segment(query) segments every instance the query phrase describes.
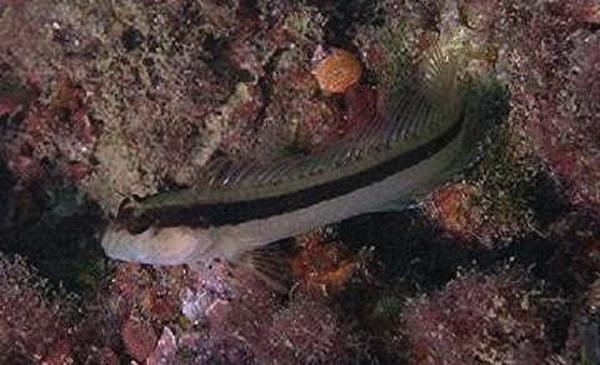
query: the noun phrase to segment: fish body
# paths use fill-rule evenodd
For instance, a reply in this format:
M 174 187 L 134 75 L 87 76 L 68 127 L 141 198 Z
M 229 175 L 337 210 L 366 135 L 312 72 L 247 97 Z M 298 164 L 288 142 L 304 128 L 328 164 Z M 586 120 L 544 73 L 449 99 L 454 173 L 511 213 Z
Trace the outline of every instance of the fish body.
M 159 194 L 133 203 L 121 211 L 105 232 L 102 245 L 107 255 L 116 259 L 161 265 L 177 265 L 217 257 L 234 260 L 246 253 L 270 243 L 361 214 L 396 209 L 416 194 L 427 192 L 446 180 L 465 164 L 475 147 L 473 123 L 464 117 L 460 86 L 456 80 L 456 65 L 437 51 L 414 75 L 405 74 L 396 95 L 392 95 L 382 117 L 329 150 L 317 156 L 305 156 L 283 160 L 266 167 L 253 165 L 225 167 L 218 163 L 211 167 L 206 181 L 197 188 Z

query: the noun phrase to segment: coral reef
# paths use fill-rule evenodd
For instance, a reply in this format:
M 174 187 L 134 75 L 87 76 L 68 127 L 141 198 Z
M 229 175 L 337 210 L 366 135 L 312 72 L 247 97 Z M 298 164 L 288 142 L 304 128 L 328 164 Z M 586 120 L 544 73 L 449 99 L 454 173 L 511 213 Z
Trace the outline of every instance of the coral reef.
M 377 363 L 423 364 L 508 363 L 594 364 L 599 362 L 600 294 L 600 156 L 596 126 L 600 110 L 600 7 L 592 0 L 523 2 L 514 0 L 372 1 L 199 0 L 133 1 L 0 0 L 0 363 L 93 364 L 144 363 L 148 364 Z M 103 230 L 125 197 L 135 197 L 197 185 L 213 158 L 263 163 L 292 154 L 318 153 L 351 132 L 381 117 L 404 57 L 416 57 L 435 43 L 464 62 L 465 116 L 492 126 L 471 167 L 400 213 L 371 214 L 289 240 L 295 248 L 281 263 L 294 283 L 284 292 L 273 290 L 269 281 L 243 264 L 216 260 L 179 267 L 152 267 L 105 259 L 98 243 Z

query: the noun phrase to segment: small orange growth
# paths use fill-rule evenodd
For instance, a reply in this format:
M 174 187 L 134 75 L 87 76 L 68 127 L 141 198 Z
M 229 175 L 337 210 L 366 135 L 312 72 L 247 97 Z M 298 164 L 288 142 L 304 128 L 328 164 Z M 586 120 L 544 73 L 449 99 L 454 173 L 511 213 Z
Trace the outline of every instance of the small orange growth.
M 458 231 L 462 231 L 464 227 L 470 223 L 468 215 L 469 199 L 470 198 L 469 193 L 463 186 L 451 186 L 447 188 L 440 190 L 436 196 L 436 210 L 439 216 L 443 218 L 446 226 L 451 230 Z
M 292 258 L 291 263 L 292 270 L 299 283 L 299 288 L 305 292 L 320 295 L 324 293 L 329 294 L 337 293 L 343 290 L 357 268 L 355 259 L 350 253 L 341 243 L 337 242 L 324 243 L 317 234 L 316 236 L 309 236 L 303 243 L 303 249 L 296 255 Z
M 434 219 L 452 235 L 469 240 L 476 238 L 482 219 L 480 210 L 474 206 L 477 192 L 473 186 L 465 184 L 457 184 L 444 187 L 434 193 L 431 201 L 429 205 L 429 209 L 432 214 Z
M 312 72 L 316 79 L 321 89 L 326 92 L 333 93 L 344 93 L 350 87 L 356 84 L 361 79 L 362 73 L 362 67 L 358 59 L 351 53 L 342 49 L 335 48 L 321 61 L 320 61 Z

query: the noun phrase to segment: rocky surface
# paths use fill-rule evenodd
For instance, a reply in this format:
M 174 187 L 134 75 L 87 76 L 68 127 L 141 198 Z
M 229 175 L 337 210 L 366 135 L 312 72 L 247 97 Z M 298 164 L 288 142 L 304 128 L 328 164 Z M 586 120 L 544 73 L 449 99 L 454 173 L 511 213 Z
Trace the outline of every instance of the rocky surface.
M 509 364 L 514 363 L 591 364 L 600 362 L 598 273 L 600 269 L 600 136 L 596 127 L 600 114 L 600 8 L 594 0 L 521 2 L 512 0 L 372 1 L 201 0 L 197 1 L 5 1 L 0 1 L 0 357 L 0 362 L 62 364 L 135 362 L 153 364 L 210 363 L 400 363 L 415 364 L 458 363 Z M 379 116 L 391 90 L 400 41 L 417 55 L 435 43 L 460 55 L 468 63 L 463 78 L 469 82 L 470 114 L 493 124 L 476 164 L 402 213 L 363 216 L 295 239 L 297 250 L 288 256 L 294 285 L 287 293 L 278 292 L 245 267 L 217 261 L 196 267 L 158 268 L 107 260 L 99 247 L 99 236 L 125 196 L 142 196 L 198 184 L 208 162 L 218 156 L 264 163 L 291 153 L 315 153 Z M 361 65 L 361 78 L 334 95 L 323 90 L 313 73 L 320 60 L 340 48 Z

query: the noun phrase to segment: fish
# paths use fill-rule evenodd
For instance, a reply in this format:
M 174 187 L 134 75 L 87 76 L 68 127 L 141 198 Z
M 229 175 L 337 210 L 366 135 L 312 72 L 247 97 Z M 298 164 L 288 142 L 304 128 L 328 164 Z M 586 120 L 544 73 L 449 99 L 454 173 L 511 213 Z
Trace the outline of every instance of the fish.
M 465 113 L 464 86 L 459 77 L 460 62 L 441 51 L 439 47 L 434 47 L 417 61 L 406 62 L 398 73 L 384 105 L 371 122 L 352 132 L 338 143 L 314 154 L 287 157 L 267 164 L 230 162 L 225 159 L 216 159 L 206 167 L 207 172 L 194 187 L 161 193 L 146 197 L 126 200 L 104 233 L 101 244 L 107 256 L 114 259 L 156 265 L 173 265 L 188 264 L 217 257 L 234 262 L 253 253 L 268 255 L 269 244 L 362 214 L 403 210 L 414 199 L 435 189 L 469 164 L 486 128 Z

